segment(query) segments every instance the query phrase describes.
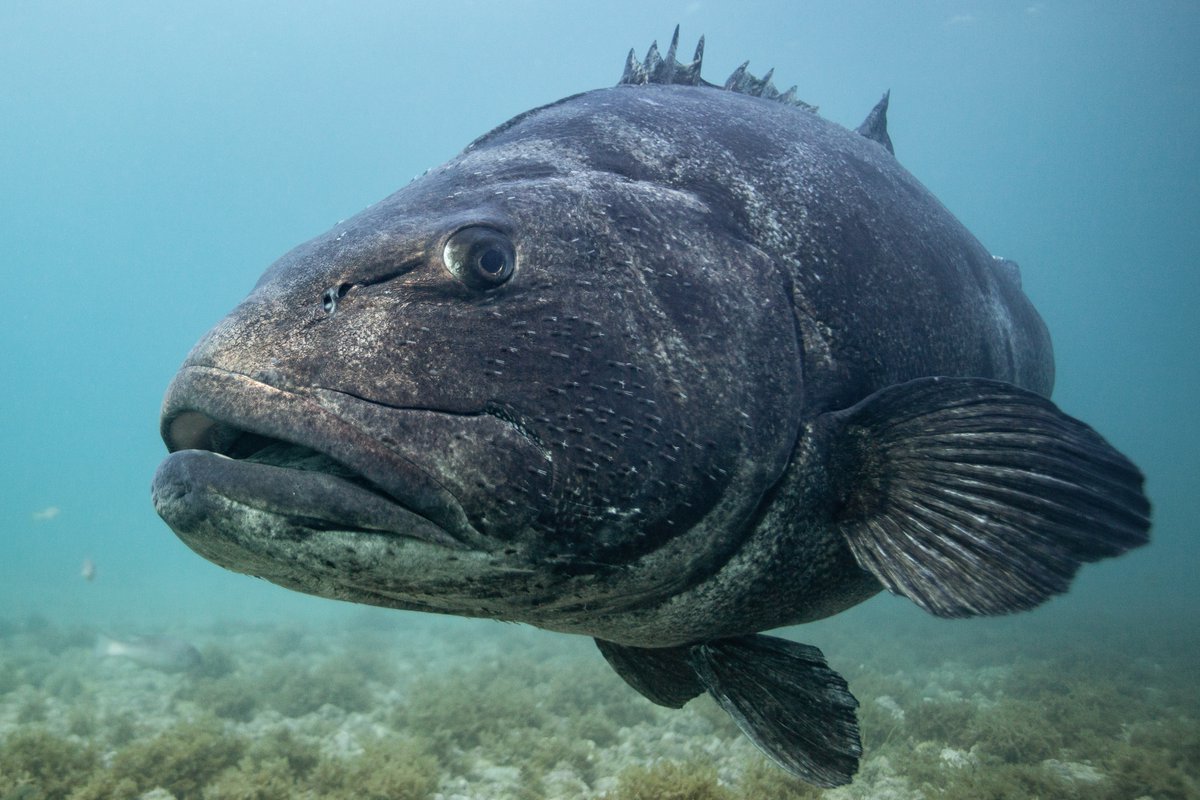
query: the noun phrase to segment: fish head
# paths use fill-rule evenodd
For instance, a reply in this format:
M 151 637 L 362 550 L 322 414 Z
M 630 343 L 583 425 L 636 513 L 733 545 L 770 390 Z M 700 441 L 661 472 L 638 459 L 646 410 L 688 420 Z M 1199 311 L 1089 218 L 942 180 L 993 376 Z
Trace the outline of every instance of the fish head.
M 629 91 L 617 89 L 587 94 L 512 121 L 398 192 L 290 252 L 269 268 L 247 298 L 196 345 L 166 393 L 161 432 L 170 452 L 153 485 L 157 511 L 189 546 L 223 566 L 309 593 L 378 605 L 531 621 L 553 627 L 582 608 L 614 610 L 661 601 L 717 569 L 737 548 L 762 501 L 787 464 L 799 429 L 800 359 L 788 287 L 765 254 L 745 240 L 725 196 L 671 178 L 661 149 L 685 147 L 661 131 Z M 674 157 L 700 160 L 700 152 L 677 152 Z M 601 135 L 599 123 L 622 135 Z

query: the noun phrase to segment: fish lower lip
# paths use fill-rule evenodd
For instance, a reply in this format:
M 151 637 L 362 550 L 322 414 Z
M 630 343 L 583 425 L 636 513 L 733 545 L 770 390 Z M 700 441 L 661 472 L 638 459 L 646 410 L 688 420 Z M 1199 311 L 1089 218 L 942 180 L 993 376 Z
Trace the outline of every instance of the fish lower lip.
M 203 452 L 256 471 L 236 474 L 267 476 L 273 468 L 281 477 L 278 500 L 284 501 L 283 492 L 292 491 L 292 503 L 299 487 L 311 487 L 327 494 L 334 485 L 347 497 L 349 488 L 355 488 L 354 496 L 375 507 L 387 506 L 422 519 L 459 548 L 480 539 L 455 497 L 409 460 L 380 447 L 366 434 L 308 398 L 264 384 L 248 376 L 212 367 L 190 366 L 180 371 L 168 390 L 163 409 L 163 435 L 169 449 L 177 453 L 188 451 Z M 241 452 L 238 440 L 249 438 L 308 450 L 343 467 L 336 471 L 290 468 L 293 464 L 253 463 L 253 452 Z M 331 527 L 346 530 L 345 519 L 355 519 L 354 513 L 340 520 L 329 511 L 308 516 L 336 523 Z M 265 511 L 261 501 L 256 505 L 244 490 L 228 487 L 231 496 L 243 497 L 251 506 Z M 224 441 L 224 432 L 235 431 L 232 441 Z M 160 468 L 160 476 L 171 460 L 170 456 Z
M 238 507 L 262 512 L 286 521 L 291 528 L 304 532 L 353 531 L 400 536 L 459 550 L 467 547 L 428 519 L 370 490 L 332 474 L 232 459 L 207 450 L 183 450 L 170 454 L 159 466 L 152 488 L 156 508 L 172 528 L 190 544 L 190 535 L 222 515 L 220 508 Z

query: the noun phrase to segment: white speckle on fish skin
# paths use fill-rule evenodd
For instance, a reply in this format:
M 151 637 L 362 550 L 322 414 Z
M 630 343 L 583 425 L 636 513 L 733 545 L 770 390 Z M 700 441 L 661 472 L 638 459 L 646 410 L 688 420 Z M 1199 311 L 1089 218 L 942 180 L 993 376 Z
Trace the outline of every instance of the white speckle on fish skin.
M 560 142 L 548 139 L 531 139 L 507 143 L 501 149 L 469 150 L 461 154 L 455 162 L 461 169 L 470 170 L 481 180 L 506 167 L 532 163 L 551 163 L 565 172 L 586 169 L 586 162 L 581 153 L 566 147 Z

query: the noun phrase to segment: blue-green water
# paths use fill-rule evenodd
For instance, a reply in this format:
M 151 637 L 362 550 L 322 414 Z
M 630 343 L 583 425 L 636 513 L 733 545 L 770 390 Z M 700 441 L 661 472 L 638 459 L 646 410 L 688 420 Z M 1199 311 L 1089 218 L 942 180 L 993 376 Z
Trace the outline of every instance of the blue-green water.
M 705 77 L 718 83 L 744 59 L 820 107 L 823 116 L 854 128 L 886 88 L 893 92 L 888 124 L 899 160 L 940 198 L 990 250 L 1021 263 L 1025 289 L 1047 321 L 1056 345 L 1058 405 L 1096 428 L 1144 469 L 1156 520 L 1151 547 L 1082 570 L 1072 592 L 1029 614 L 998 621 L 932 623 L 907 604 L 887 597 L 795 636 L 823 647 L 835 665 L 868 652 L 874 669 L 933 669 L 904 651 L 939 645 L 946 661 L 1015 663 L 1026 652 L 1048 657 L 1060 640 L 1107 681 L 1105 656 L 1147 660 L 1169 673 L 1124 671 L 1139 691 L 1178 684 L 1178 670 L 1200 658 L 1194 627 L 1200 616 L 1200 551 L 1194 532 L 1200 513 L 1200 428 L 1194 423 L 1200 384 L 1200 8 L 1192 3 L 636 3 L 450 2 L 430 3 L 0 3 L 0 253 L 3 455 L 0 465 L 0 620 L 16 627 L 5 648 L 31 647 L 30 616 L 64 631 L 183 632 L 216 647 L 225 623 L 239 631 L 301 628 L 313 638 L 363 619 L 362 609 L 302 596 L 222 570 L 191 553 L 157 518 L 149 502 L 149 481 L 164 451 L 156 426 L 161 394 L 192 343 L 243 296 L 272 259 L 452 156 L 475 136 L 521 111 L 575 92 L 615 84 L 630 46 L 640 53 L 680 22 L 687 47 L 706 34 Z M 390 637 L 456 638 L 487 630 L 502 658 L 506 631 L 516 630 L 511 650 L 554 646 L 552 634 L 373 611 Z M 71 638 L 63 668 L 77 669 L 89 687 L 127 675 L 99 671 L 88 650 Z M 79 575 L 86 558 L 96 565 L 94 581 Z M 1195 704 L 1182 713 L 1195 739 Z

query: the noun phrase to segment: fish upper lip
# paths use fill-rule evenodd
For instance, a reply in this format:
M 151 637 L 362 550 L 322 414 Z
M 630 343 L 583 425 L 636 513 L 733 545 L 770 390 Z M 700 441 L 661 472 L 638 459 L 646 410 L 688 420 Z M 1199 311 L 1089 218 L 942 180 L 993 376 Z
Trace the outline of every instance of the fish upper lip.
M 448 535 L 439 544 L 462 547 L 483 547 L 485 538 L 472 526 L 457 498 L 422 468 L 395 451 L 380 445 L 371 436 L 319 404 L 315 399 L 267 384 L 247 375 L 215 367 L 192 365 L 183 367 L 171 383 L 163 403 L 160 432 L 170 453 L 191 449 L 204 450 L 228 456 L 236 454 L 238 438 L 250 435 L 310 449 L 361 477 L 372 491 L 433 523 Z

